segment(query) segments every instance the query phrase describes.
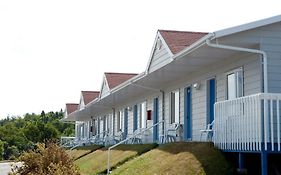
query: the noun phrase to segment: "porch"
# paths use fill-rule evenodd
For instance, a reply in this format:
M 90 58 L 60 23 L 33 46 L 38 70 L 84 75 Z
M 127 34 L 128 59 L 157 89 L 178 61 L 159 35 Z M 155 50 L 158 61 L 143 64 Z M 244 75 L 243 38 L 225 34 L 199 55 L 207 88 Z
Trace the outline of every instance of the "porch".
M 234 99 L 215 103 L 215 119 L 213 140 L 216 147 L 225 151 L 242 152 L 280 152 L 281 145 L 280 140 L 281 140 L 280 135 L 281 130 L 280 125 L 281 112 L 280 109 L 281 98 L 281 94 L 269 93 L 261 93 Z

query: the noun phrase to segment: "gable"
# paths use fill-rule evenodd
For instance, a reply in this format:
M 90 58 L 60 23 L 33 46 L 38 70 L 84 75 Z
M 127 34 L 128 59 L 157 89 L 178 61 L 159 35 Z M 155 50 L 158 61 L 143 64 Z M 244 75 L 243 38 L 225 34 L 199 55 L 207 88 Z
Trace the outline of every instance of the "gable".
M 167 64 L 172 60 L 173 53 L 170 50 L 165 41 L 159 32 L 160 31 L 158 31 L 155 39 L 150 57 L 146 70 L 147 73 L 150 73 Z
M 110 90 L 105 76 L 104 76 L 102 85 L 100 93 L 100 97 L 103 97 L 109 94 L 110 92 Z
M 82 93 L 81 93 L 79 105 L 79 110 L 81 110 L 85 108 L 85 105 Z
M 197 41 L 208 34 L 209 33 L 199 32 L 180 31 L 162 30 L 158 30 L 156 38 L 153 47 L 152 52 L 146 71 L 148 73 L 152 72 L 165 65 L 169 63 L 173 60 L 173 55 L 177 54 Z

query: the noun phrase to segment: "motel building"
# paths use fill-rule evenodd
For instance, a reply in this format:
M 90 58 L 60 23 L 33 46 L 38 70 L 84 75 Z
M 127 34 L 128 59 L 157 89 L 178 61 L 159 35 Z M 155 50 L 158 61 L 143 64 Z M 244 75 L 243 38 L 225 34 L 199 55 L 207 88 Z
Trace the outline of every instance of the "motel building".
M 244 158 L 250 153 L 257 156 L 262 175 L 268 174 L 269 158 L 281 153 L 281 23 L 281 15 L 209 33 L 181 31 L 157 30 L 151 53 L 144 71 L 138 74 L 126 73 L 116 73 L 108 72 L 104 73 L 102 85 L 99 91 L 82 91 L 79 104 L 66 104 L 65 117 L 62 121 L 75 123 L 75 138 L 61 138 L 65 146 L 69 145 L 73 147 L 81 145 L 93 144 L 114 145 L 120 143 L 130 144 L 151 143 L 157 143 L 162 144 L 181 141 L 190 142 L 197 141 L 206 142 L 213 142 L 214 146 L 226 154 L 231 154 L 237 157 L 239 169 L 244 169 Z

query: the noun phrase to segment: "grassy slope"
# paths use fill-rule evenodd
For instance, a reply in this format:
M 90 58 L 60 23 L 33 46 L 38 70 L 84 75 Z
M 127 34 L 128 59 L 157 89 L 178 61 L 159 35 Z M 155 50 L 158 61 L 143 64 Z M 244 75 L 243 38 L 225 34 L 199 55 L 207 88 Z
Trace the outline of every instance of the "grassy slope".
M 88 175 L 97 174 L 101 172 L 105 172 L 107 167 L 107 158 L 108 154 L 106 148 L 102 148 L 91 153 L 75 161 L 75 164 L 79 167 L 80 171 L 79 172 L 83 175 Z M 156 147 L 156 145 L 154 144 L 145 144 L 143 145 L 121 145 L 115 148 L 111 151 L 111 167 L 115 167 L 120 164 L 137 155 L 139 155 L 152 149 Z
M 230 174 L 231 172 L 228 164 L 221 153 L 217 150 L 209 143 L 191 143 L 176 143 L 163 145 L 136 158 L 122 165 L 118 169 L 114 170 L 112 174 L 120 174 L 124 175 L 139 174 L 139 175 L 146 174 L 150 175 L 151 174 L 155 175 L 162 174 L 185 174 L 192 175 L 196 174 L 217 175 L 223 175 Z
M 103 146 L 95 145 L 92 145 L 88 146 L 78 147 L 72 150 L 66 150 L 66 151 L 69 156 L 75 160 L 76 160 L 96 150 L 102 147 Z

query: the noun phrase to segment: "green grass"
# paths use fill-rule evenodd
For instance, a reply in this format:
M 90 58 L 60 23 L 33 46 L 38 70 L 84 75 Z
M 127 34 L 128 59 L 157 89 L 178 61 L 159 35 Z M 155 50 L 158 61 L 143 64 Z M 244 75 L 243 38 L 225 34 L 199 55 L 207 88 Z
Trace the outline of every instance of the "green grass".
M 75 161 L 75 163 L 79 168 L 79 172 L 83 175 L 92 175 L 96 174 L 105 173 L 107 169 L 107 158 L 108 154 L 106 148 L 102 148 L 95 151 Z M 122 164 L 132 158 L 136 156 L 146 152 L 156 147 L 158 145 L 154 144 L 141 144 L 137 145 L 120 145 L 112 150 L 111 151 L 111 162 L 110 160 L 111 168 L 113 169 L 119 165 Z
M 208 143 L 200 143 L 191 142 L 187 143 L 174 143 L 163 145 L 140 156 L 132 160 L 125 163 L 117 169 L 113 170 L 112 174 L 117 175 L 117 174 L 128 175 L 134 174 L 143 175 L 158 175 L 162 174 L 173 175 L 179 174 L 196 175 L 222 175 L 231 174 L 231 169 L 223 156 L 220 151 L 214 148 L 212 144 Z
M 96 150 L 102 147 L 103 146 L 97 145 L 87 145 L 89 146 L 84 146 L 78 147 L 72 150 L 66 150 L 67 154 L 73 159 L 76 160 Z

